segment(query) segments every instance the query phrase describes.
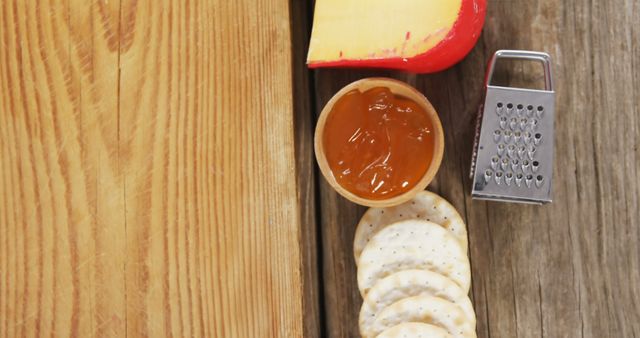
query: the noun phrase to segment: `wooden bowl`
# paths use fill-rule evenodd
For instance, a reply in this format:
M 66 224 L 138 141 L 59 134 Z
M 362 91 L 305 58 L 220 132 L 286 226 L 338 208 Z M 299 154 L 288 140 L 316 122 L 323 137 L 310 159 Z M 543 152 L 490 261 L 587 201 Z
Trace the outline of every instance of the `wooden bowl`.
M 444 135 L 441 123 L 436 111 L 426 97 L 417 90 L 404 82 L 387 78 L 366 78 L 354 82 L 344 87 L 331 98 L 323 109 L 317 122 L 314 139 L 314 144 L 316 159 L 323 175 L 330 185 L 342 196 L 355 203 L 371 207 L 387 207 L 397 205 L 407 201 L 414 197 L 417 193 L 425 189 L 435 176 L 441 164 L 444 150 Z M 405 97 L 414 101 L 426 111 L 433 124 L 435 140 L 432 162 L 424 175 L 412 189 L 400 195 L 381 200 L 373 200 L 358 196 L 341 186 L 335 178 L 330 168 L 324 152 L 322 137 L 326 121 L 335 104 L 343 95 L 356 89 L 362 92 L 377 87 L 387 87 L 394 94 Z

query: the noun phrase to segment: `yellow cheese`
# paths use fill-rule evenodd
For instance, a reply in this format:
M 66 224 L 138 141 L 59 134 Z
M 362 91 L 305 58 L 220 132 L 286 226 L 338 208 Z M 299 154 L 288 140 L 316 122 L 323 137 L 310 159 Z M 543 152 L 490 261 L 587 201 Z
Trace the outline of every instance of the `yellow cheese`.
M 426 52 L 447 36 L 456 20 L 461 7 L 462 0 L 316 0 L 313 28 L 308 55 L 308 62 L 332 61 L 344 59 L 353 60 L 398 57 L 408 58 Z

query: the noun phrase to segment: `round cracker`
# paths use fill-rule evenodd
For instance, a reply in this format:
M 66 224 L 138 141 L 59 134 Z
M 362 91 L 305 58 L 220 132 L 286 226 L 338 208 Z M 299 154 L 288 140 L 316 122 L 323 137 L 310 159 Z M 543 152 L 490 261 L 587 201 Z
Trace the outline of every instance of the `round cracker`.
M 401 323 L 382 332 L 377 338 L 405 338 L 409 337 L 414 338 L 451 338 L 452 336 L 445 330 L 439 327 L 430 324 L 411 322 L 407 322 L 405 323 Z
M 419 296 L 405 298 L 384 309 L 377 318 L 372 329 L 373 337 L 396 325 L 405 322 L 419 322 L 434 325 L 444 329 L 454 338 L 475 338 L 475 324 L 471 323 L 460 307 L 442 298 L 426 295 Z
M 451 280 L 439 274 L 425 270 L 404 270 L 393 274 L 378 281 L 370 290 L 367 294 L 362 305 L 359 317 L 359 323 L 360 331 L 365 335 L 370 335 L 371 329 L 380 311 L 398 301 L 405 298 L 421 295 L 427 295 L 439 297 L 455 304 L 460 307 L 470 322 L 474 325 L 476 320 L 474 310 L 468 295 L 455 283 Z
M 467 293 L 469 289 L 471 280 L 469 261 L 458 240 L 451 233 L 435 223 L 419 220 L 405 220 L 387 226 L 375 234 L 362 252 L 357 277 L 359 289 L 363 297 L 377 281 L 396 272 L 410 269 L 429 270 L 444 275 L 458 284 Z
M 385 208 L 370 208 L 365 212 L 357 226 L 354 238 L 354 255 L 357 265 L 362 251 L 371 237 L 383 227 L 398 221 L 409 219 L 420 219 L 429 221 L 440 225 L 451 232 L 461 243 L 466 254 L 468 245 L 467 232 L 465 224 L 462 218 L 453 206 L 443 198 L 436 194 L 428 191 L 422 191 L 412 199 L 404 203 L 397 206 Z

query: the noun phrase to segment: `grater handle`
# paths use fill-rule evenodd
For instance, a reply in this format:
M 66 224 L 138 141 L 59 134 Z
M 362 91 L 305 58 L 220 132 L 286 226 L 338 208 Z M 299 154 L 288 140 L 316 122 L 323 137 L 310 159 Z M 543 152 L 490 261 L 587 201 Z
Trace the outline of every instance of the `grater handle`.
M 549 54 L 541 52 L 518 50 L 497 50 L 491 60 L 487 73 L 486 86 L 488 86 L 491 82 L 493 75 L 495 64 L 497 60 L 502 58 L 519 59 L 535 61 L 540 61 L 543 65 L 545 81 L 545 91 L 554 91 L 551 70 L 551 59 Z

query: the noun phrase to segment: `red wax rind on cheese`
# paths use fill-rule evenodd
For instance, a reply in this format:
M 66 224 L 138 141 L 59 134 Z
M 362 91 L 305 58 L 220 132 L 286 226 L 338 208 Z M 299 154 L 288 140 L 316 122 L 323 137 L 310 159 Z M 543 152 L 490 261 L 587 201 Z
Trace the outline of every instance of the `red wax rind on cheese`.
M 313 61 L 308 63 L 308 68 L 333 67 L 352 67 L 383 68 L 403 70 L 418 73 L 431 73 L 446 69 L 454 65 L 464 58 L 471 50 L 479 38 L 484 23 L 486 11 L 486 0 L 462 0 L 460 9 L 457 19 L 446 36 L 433 47 L 423 53 L 409 57 L 390 57 L 363 59 L 349 59 L 344 57 L 340 60 L 324 61 Z M 411 36 L 411 32 L 407 31 L 406 36 L 407 42 Z M 426 36 L 423 41 L 428 41 L 430 36 Z M 373 57 L 375 53 L 368 56 Z

